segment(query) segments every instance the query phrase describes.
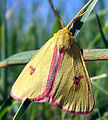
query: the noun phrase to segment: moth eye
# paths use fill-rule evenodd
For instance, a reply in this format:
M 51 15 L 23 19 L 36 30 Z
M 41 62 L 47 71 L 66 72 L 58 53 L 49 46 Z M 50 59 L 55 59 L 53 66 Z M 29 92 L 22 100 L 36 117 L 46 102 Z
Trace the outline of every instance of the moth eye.
M 84 76 L 80 76 L 78 77 L 74 76 L 74 84 L 77 85 L 78 85 L 81 79 L 85 77 Z
M 33 66 L 28 67 L 30 68 L 30 75 L 31 75 L 35 72 L 35 68 L 33 68 Z

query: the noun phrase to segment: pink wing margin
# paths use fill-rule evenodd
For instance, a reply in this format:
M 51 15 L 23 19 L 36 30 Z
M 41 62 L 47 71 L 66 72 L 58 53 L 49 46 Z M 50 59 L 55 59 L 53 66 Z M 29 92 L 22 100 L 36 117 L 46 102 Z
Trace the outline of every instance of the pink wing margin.
M 52 97 L 51 96 L 53 95 L 51 95 L 53 87 L 54 86 L 56 77 L 61 65 L 65 52 L 66 51 L 63 51 L 59 52 L 56 47 L 55 47 L 52 59 L 51 66 L 49 72 L 48 78 L 45 91 L 40 95 L 37 97 L 33 99 L 31 99 L 31 101 L 42 102 L 47 102 L 51 103 Z
M 31 99 L 31 101 L 42 102 L 50 102 L 50 99 L 53 99 L 51 98 L 50 97 L 50 94 L 53 88 L 55 79 L 56 79 L 56 76 L 60 68 L 60 66 L 62 62 L 64 55 L 65 51 L 63 51 L 59 53 L 59 52 L 56 47 L 55 47 L 52 59 L 51 66 L 49 72 L 48 78 L 45 90 L 42 94 L 33 99 Z
M 49 72 L 48 78 L 47 82 L 46 87 L 42 94 L 38 95 L 36 98 L 30 99 L 31 101 L 42 102 L 49 102 L 50 101 L 50 97 L 49 94 L 52 90 L 56 76 L 58 71 L 59 71 L 61 63 L 62 63 L 62 61 L 65 51 L 63 51 L 59 53 L 59 52 L 56 47 L 55 47 L 52 59 L 51 66 Z M 22 102 L 26 101 L 19 98 L 17 98 L 17 97 L 13 95 L 12 90 L 11 88 L 11 96 L 15 99 Z
M 53 90 L 56 80 L 56 78 L 58 74 L 56 73 L 58 73 L 62 63 L 63 58 L 65 54 L 65 51 L 64 50 L 60 52 L 59 61 L 58 59 L 58 64 L 55 75 L 54 79 L 52 83 L 51 89 L 50 90 L 49 97 L 48 101 L 45 102 L 49 102 L 51 104 L 55 105 L 59 108 L 63 110 L 64 112 L 78 114 L 87 114 L 92 112 L 94 108 L 95 104 L 93 106 L 91 110 L 89 111 L 83 111 L 85 112 L 81 111 L 73 111 L 66 109 L 58 103 L 54 97 L 52 90 Z M 55 59 L 53 58 L 52 60 L 52 64 L 54 64 Z M 52 68 L 51 66 L 51 70 L 52 72 L 54 67 Z M 56 56 L 55 56 L 56 58 L 58 57 Z M 57 53 L 57 50 L 56 51 Z M 53 65 L 53 66 L 54 66 L 55 65 Z M 94 95 L 93 94 L 93 96 L 94 96 Z

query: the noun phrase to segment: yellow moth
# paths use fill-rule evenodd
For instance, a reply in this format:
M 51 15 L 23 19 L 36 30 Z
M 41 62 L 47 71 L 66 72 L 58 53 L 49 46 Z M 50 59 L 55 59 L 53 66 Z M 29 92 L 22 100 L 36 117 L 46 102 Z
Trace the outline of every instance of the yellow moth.
M 88 113 L 92 111 L 94 107 L 94 98 L 91 84 L 85 64 L 79 48 L 76 42 L 75 42 L 71 32 L 70 32 L 68 27 L 64 27 L 64 28 L 55 33 L 53 37 L 49 40 L 46 43 L 30 61 L 25 67 L 14 84 L 11 90 L 11 96 L 17 100 L 21 101 L 25 101 L 25 99 L 29 98 L 29 100 L 39 102 L 48 102 L 55 105 L 61 109 L 66 112 L 80 114 L 84 114 Z

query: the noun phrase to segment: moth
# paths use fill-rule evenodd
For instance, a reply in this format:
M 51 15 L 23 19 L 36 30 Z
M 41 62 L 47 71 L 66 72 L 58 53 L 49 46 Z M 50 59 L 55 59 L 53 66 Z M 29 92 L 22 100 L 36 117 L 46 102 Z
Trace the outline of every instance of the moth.
M 89 113 L 93 110 L 94 106 L 94 97 L 90 80 L 82 55 L 79 48 L 77 44 L 74 40 L 74 36 L 72 36 L 72 34 L 69 30 L 68 26 L 67 26 L 55 33 L 53 37 L 45 43 L 36 54 L 29 62 L 25 67 L 15 82 L 11 90 L 11 96 L 17 100 L 24 102 L 28 97 L 30 101 L 43 102 L 48 102 L 55 105 L 61 109 L 66 112 L 80 114 L 85 114 Z

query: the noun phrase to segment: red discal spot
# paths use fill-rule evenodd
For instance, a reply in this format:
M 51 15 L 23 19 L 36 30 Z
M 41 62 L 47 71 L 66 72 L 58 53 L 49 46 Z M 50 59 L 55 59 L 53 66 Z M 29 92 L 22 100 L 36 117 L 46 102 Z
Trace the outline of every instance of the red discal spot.
M 30 74 L 31 75 L 35 72 L 35 68 L 33 68 L 33 66 L 28 67 L 31 69 Z
M 80 76 L 78 77 L 74 76 L 74 84 L 77 85 L 78 85 L 81 79 L 85 77 L 84 76 Z

